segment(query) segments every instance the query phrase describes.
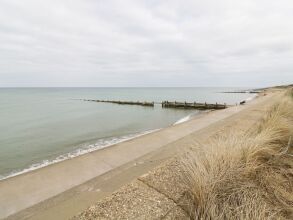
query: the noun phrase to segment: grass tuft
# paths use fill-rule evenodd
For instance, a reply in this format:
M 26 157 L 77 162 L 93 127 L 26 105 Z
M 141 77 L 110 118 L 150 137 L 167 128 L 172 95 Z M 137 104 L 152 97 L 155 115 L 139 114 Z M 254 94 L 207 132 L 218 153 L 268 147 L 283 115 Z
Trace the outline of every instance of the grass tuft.
M 202 147 L 197 147 L 197 149 L 189 152 L 182 158 L 182 179 L 188 186 L 188 194 L 191 199 L 189 207 L 189 212 L 192 219 L 289 219 L 293 219 L 293 165 L 292 161 L 293 133 L 293 89 L 290 89 L 276 105 L 268 111 L 261 122 L 253 129 L 243 134 L 231 133 L 213 139 L 208 146 Z

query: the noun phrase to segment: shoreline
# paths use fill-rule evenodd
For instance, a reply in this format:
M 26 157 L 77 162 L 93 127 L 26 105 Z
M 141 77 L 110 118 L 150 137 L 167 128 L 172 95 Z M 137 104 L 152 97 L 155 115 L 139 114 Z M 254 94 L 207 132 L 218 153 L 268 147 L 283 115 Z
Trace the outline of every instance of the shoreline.
M 178 120 L 172 124 L 166 127 L 149 130 L 144 131 L 130 134 L 121 136 L 113 137 L 113 139 L 118 139 L 116 142 L 108 144 L 100 145 L 95 146 L 97 144 L 89 144 L 91 145 L 95 145 L 93 146 L 95 147 L 87 148 L 77 148 L 76 150 L 66 153 L 60 155 L 53 159 L 46 159 L 40 162 L 33 164 L 32 164 L 28 167 L 14 171 L 11 172 L 7 174 L 0 174 L 0 181 L 4 180 L 36 170 L 58 163 L 81 156 L 85 154 L 100 150 L 109 147 L 143 136 L 151 133 L 159 131 L 163 129 L 167 128 L 183 123 L 187 122 L 191 120 L 195 117 L 206 114 L 206 113 L 210 111 L 205 110 L 198 113 L 192 113 Z M 254 99 L 258 97 L 258 94 L 253 94 L 252 96 L 244 100 L 247 102 L 250 102 L 254 100 Z M 100 138 L 96 141 L 101 140 Z
M 74 159 L 81 156 L 99 151 L 109 147 L 113 147 L 119 144 L 127 142 L 153 133 L 158 132 L 164 129 L 170 128 L 174 126 L 188 122 L 195 118 L 200 117 L 210 112 L 211 111 L 204 111 L 198 114 L 191 114 L 184 117 L 178 120 L 172 124 L 166 127 L 149 130 L 138 133 L 135 133 L 123 136 L 113 137 L 116 138 L 129 136 L 133 136 L 131 137 L 119 140 L 116 142 L 112 144 L 102 146 L 98 146 L 97 150 L 96 148 L 90 148 L 88 151 L 71 157 L 71 156 L 68 157 L 60 160 L 57 158 L 67 155 L 73 154 L 74 151 L 70 152 L 66 154 L 63 154 L 57 157 L 48 163 L 43 165 L 43 161 L 44 162 L 48 160 L 44 160 L 41 162 L 36 164 L 32 164 L 31 166 L 20 171 L 10 173 L 12 174 L 7 176 L 3 174 L 4 178 L 0 178 L 0 184 L 2 180 L 3 181 L 25 174 L 36 171 L 39 169 L 45 168 L 52 165 L 64 162 L 65 161 Z M 39 167 L 34 167 L 30 167 L 35 165 L 39 165 Z M 189 118 L 186 121 L 185 118 Z M 80 148 L 76 149 L 80 151 Z M 59 160 L 57 161 L 55 163 L 55 160 Z
M 9 216 L 68 190 L 86 182 L 94 178 L 102 175 L 139 158 L 144 155 L 157 150 L 190 134 L 237 113 L 242 110 L 250 106 L 250 104 L 242 106 L 234 106 L 224 110 L 213 111 L 197 115 L 190 120 L 186 122 L 168 127 L 152 133 L 148 134 L 117 144 L 70 159 L 57 163 L 29 172 L 0 181 L 0 194 L 3 196 L 0 198 L 1 218 Z M 138 149 L 142 144 L 144 147 Z M 251 103 L 258 99 L 254 99 Z M 21 182 L 22 186 L 18 186 Z M 78 174 L 83 173 L 83 175 Z
M 164 128 L 160 128 L 156 129 L 145 131 L 139 133 L 135 133 L 127 135 L 115 137 L 112 138 L 115 139 L 120 138 L 117 142 L 109 144 L 102 145 L 98 145 L 98 146 L 86 149 L 80 148 L 68 153 L 60 155 L 54 159 L 50 160 L 44 160 L 41 162 L 30 165 L 28 168 L 25 168 L 19 171 L 13 171 L 7 175 L 0 175 L 0 181 L 4 180 L 27 173 L 43 168 L 48 166 L 68 160 L 96 151 L 101 150 L 108 147 L 134 139 L 163 129 Z
M 126 142 L 140 137 L 146 135 L 174 126 L 178 124 L 184 123 L 187 122 L 200 115 L 207 113 L 209 111 L 204 111 L 197 114 L 190 114 L 178 120 L 172 124 L 166 127 L 149 130 L 144 131 L 116 137 L 111 137 L 114 139 L 118 139 L 116 142 L 108 144 L 101 145 L 97 145 L 95 148 L 96 143 L 94 144 L 89 144 L 95 146 L 87 149 L 83 148 L 78 148 L 75 150 L 68 153 L 62 154 L 55 158 L 50 160 L 46 159 L 41 162 L 33 164 L 26 168 L 20 169 L 22 170 L 13 171 L 8 174 L 0 175 L 0 181 L 15 177 L 20 175 L 34 171 L 48 166 L 68 160 L 90 153 L 101 150 L 108 147 L 114 146 L 118 144 Z M 97 141 L 101 140 L 102 139 L 98 139 Z M 78 152 L 80 153 L 75 153 Z

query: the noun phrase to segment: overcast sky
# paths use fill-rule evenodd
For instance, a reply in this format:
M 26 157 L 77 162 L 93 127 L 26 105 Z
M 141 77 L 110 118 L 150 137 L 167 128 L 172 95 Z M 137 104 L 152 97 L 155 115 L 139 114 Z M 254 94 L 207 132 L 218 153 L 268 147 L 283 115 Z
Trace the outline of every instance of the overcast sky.
M 0 0 L 0 86 L 190 86 L 247 86 L 254 87 L 293 83 L 293 0 L 207 0 L 161 1 L 157 0 L 133 1 L 123 0 L 119 1 L 105 0 Z

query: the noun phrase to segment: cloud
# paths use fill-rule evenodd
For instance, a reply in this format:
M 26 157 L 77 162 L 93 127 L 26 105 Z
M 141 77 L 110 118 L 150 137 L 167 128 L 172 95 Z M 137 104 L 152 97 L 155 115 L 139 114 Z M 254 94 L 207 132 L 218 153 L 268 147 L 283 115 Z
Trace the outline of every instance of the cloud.
M 34 0 L 19 1 L 15 0 L 2 0 L 0 4 L 0 86 L 262 86 L 293 82 L 293 50 L 293 28 L 291 24 L 293 17 L 293 2 L 289 0 L 274 1 L 270 0 L 257 0 L 237 1 L 233 0 L 213 1 L 188 0 L 184 1 L 139 1 L 61 0 L 40 1 Z

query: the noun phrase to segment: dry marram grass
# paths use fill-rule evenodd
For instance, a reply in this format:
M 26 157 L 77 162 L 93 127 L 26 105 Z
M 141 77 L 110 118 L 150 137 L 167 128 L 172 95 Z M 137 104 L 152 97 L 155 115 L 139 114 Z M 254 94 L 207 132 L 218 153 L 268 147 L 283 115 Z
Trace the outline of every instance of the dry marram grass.
M 292 162 L 293 130 L 293 89 L 287 91 L 279 102 L 271 109 L 266 114 L 261 122 L 251 130 L 243 134 L 237 134 L 235 131 L 212 140 L 209 146 L 199 147 L 195 150 L 186 153 L 182 159 L 183 167 L 182 178 L 188 187 L 188 194 L 191 199 L 189 207 L 192 219 L 281 219 L 293 219 L 293 166 Z

